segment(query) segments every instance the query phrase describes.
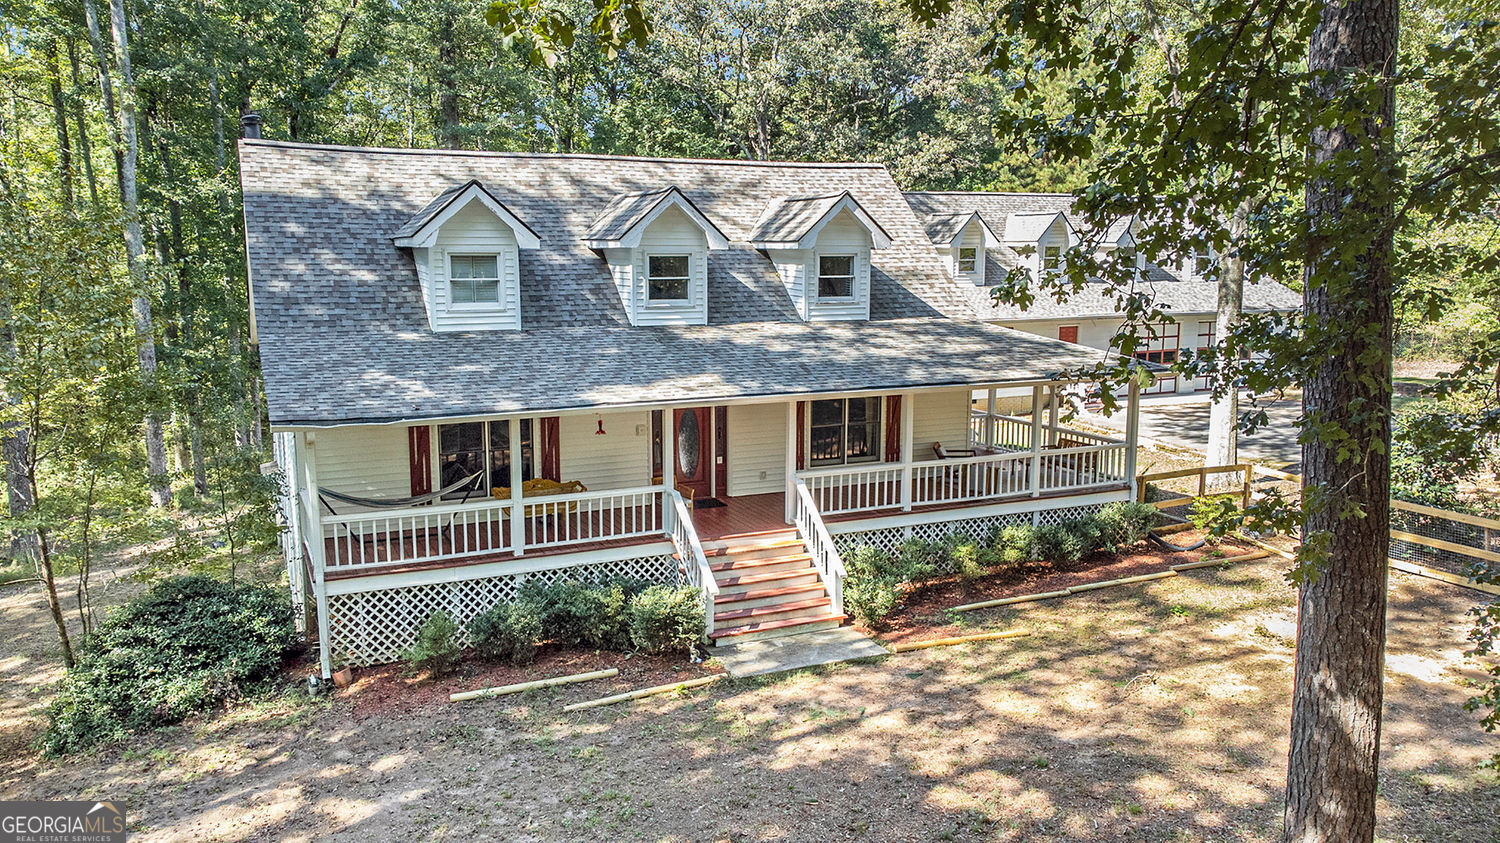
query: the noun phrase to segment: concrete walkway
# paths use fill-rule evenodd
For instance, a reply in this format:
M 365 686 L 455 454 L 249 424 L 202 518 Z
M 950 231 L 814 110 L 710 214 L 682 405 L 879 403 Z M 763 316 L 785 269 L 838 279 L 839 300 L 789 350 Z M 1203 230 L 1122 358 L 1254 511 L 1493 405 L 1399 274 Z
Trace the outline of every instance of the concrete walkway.
M 716 647 L 713 655 L 723 664 L 730 675 L 736 678 L 774 673 L 874 656 L 886 655 L 890 652 L 850 626 Z

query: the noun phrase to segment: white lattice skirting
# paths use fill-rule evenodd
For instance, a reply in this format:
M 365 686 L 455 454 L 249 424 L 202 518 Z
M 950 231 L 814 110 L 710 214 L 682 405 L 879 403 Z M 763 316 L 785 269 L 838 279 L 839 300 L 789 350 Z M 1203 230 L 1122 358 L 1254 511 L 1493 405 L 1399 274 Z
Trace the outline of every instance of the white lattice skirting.
M 994 531 L 1009 526 L 1025 524 L 1053 525 L 1099 511 L 1102 503 L 1082 506 L 995 515 L 977 518 L 959 519 L 836 534 L 833 539 L 841 555 L 847 555 L 861 545 L 870 545 L 888 552 L 895 552 L 903 542 L 913 538 L 925 541 L 937 541 L 950 534 L 958 533 L 974 540 L 984 540 Z
M 334 664 L 359 666 L 395 662 L 413 642 L 418 628 L 438 610 L 447 612 L 461 627 L 499 602 L 513 600 L 525 582 L 536 579 L 549 585 L 560 581 L 600 582 L 618 578 L 642 579 L 656 583 L 677 584 L 681 579 L 674 557 L 663 554 L 498 576 L 381 589 L 343 594 L 331 594 L 327 597 L 330 653 Z

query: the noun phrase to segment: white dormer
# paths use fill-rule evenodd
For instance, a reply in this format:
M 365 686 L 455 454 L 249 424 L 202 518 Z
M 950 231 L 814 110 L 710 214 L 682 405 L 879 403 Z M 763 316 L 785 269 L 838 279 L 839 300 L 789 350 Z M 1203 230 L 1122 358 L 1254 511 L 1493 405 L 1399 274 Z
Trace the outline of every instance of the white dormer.
M 1036 277 L 1061 271 L 1063 255 L 1072 244 L 1073 232 L 1064 214 L 1057 212 L 1011 213 L 1007 218 L 1004 235 L 1005 243 L 1024 255 L 1029 254 L 1029 267 Z
M 392 236 L 395 246 L 411 249 L 433 331 L 517 330 L 521 328 L 520 284 L 520 250 L 540 248 L 540 237 L 475 180 L 444 191 Z
M 673 325 L 708 324 L 708 251 L 728 248 L 728 238 L 675 186 L 647 192 L 615 196 L 584 237 L 586 245 L 602 254 L 609 266 L 622 303 L 633 325 Z
M 871 250 L 889 248 L 891 239 L 849 192 L 823 196 L 782 198 L 771 202 L 749 235 L 750 244 L 759 249 L 775 264 L 779 275 L 800 316 L 807 321 L 848 321 L 869 319 L 871 295 Z
M 1104 231 L 1095 247 L 1101 259 L 1114 259 L 1132 266 L 1138 277 L 1144 271 L 1145 263 L 1137 248 L 1137 237 L 1140 227 L 1138 218 L 1132 216 L 1119 218 Z
M 955 280 L 981 286 L 985 285 L 986 250 L 998 247 L 1003 242 L 977 212 L 931 217 L 926 220 L 927 232 L 935 247 L 944 258 L 950 274 Z

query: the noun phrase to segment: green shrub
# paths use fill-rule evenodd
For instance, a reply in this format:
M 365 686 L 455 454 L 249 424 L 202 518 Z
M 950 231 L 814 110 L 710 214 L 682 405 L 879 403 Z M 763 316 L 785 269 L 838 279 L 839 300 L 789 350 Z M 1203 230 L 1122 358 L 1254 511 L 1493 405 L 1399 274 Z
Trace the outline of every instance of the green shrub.
M 904 541 L 894 557 L 886 556 L 892 560 L 886 572 L 908 582 L 918 582 L 938 576 L 944 568 L 944 545 L 939 542 L 931 542 L 915 538 Z
M 950 568 L 963 579 L 972 580 L 989 574 L 991 565 L 996 561 L 997 556 L 991 548 L 968 539 L 947 542 L 947 554 Z
M 1086 535 L 1077 529 L 1078 518 L 1065 524 L 1045 525 L 1036 528 L 1034 535 L 1034 552 L 1037 557 L 1058 566 L 1066 567 L 1077 563 L 1088 549 Z
M 873 629 L 883 628 L 886 619 L 900 602 L 902 581 L 892 576 L 880 576 L 856 578 L 852 575 L 845 580 L 843 596 L 845 610 L 860 624 Z
M 628 617 L 630 639 L 638 650 L 655 653 L 686 652 L 690 654 L 702 640 L 704 632 L 704 610 L 700 591 L 695 588 L 657 585 L 640 592 L 629 602 Z
M 170 724 L 239 696 L 272 676 L 297 642 L 290 604 L 283 594 L 272 589 L 232 584 L 199 575 L 170 578 L 107 615 L 80 653 L 78 662 L 67 674 L 48 712 L 49 724 L 40 741 L 42 751 L 56 756 L 114 740 L 150 727 Z
M 1020 524 L 1005 527 L 1000 531 L 995 543 L 999 564 L 1007 568 L 1018 570 L 1033 565 L 1041 560 L 1037 538 L 1037 529 L 1029 524 Z
M 1238 527 L 1244 518 L 1235 498 L 1227 496 L 1208 496 L 1195 499 L 1191 506 L 1188 520 L 1197 529 L 1205 532 L 1209 541 L 1216 541 Z
M 434 678 L 448 675 L 456 669 L 461 659 L 462 648 L 458 640 L 459 627 L 445 611 L 438 611 L 429 616 L 418 631 L 415 641 L 402 656 L 407 665 L 409 674 L 416 675 L 424 673 Z
M 1104 505 L 1094 517 L 1099 535 L 1100 547 L 1107 552 L 1116 553 L 1144 541 L 1158 514 L 1153 506 L 1143 503 L 1118 501 Z
M 629 647 L 629 630 L 626 608 L 628 601 L 625 588 L 619 584 L 596 586 L 575 582 L 564 582 L 549 586 L 533 580 L 522 587 L 519 602 L 531 605 L 541 618 L 543 638 L 565 646 L 585 646 L 614 650 L 623 650 Z
M 542 617 L 534 605 L 523 602 L 511 603 L 499 603 L 472 620 L 468 626 L 470 639 L 476 652 L 484 659 L 509 661 L 514 664 L 526 664 L 534 660 L 537 646 L 543 634 Z

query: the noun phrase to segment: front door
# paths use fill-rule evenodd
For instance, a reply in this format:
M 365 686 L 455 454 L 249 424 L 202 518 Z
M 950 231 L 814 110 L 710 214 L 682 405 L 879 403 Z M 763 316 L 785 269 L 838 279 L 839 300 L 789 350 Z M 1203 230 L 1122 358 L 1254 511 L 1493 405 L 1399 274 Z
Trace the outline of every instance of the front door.
M 685 492 L 691 491 L 693 499 L 712 497 L 715 466 L 711 420 L 711 407 L 700 407 L 677 410 L 673 412 L 675 439 L 673 443 L 674 470 L 677 487 Z

